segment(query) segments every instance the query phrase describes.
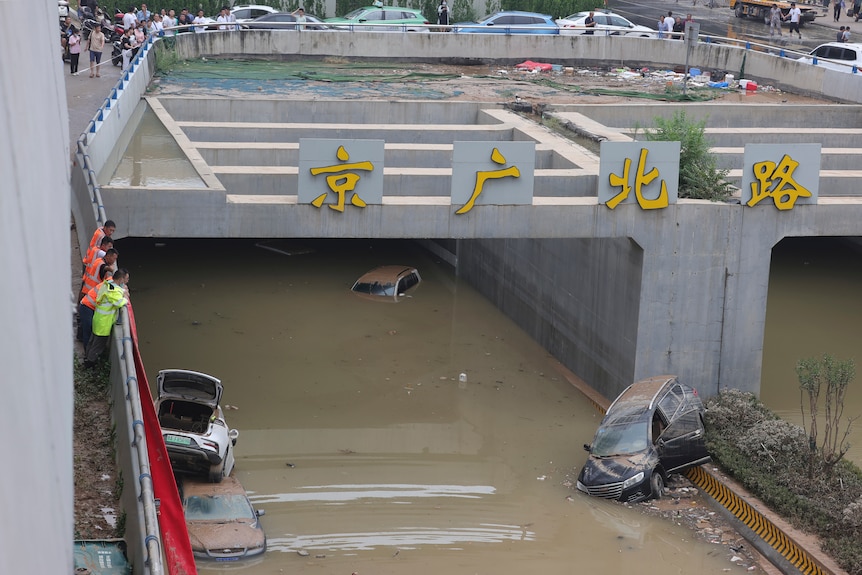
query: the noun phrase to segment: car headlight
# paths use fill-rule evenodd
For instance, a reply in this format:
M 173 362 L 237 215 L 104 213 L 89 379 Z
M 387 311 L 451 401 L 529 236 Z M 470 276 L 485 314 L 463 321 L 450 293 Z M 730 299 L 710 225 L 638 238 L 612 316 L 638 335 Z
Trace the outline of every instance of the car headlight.
M 627 479 L 623 482 L 622 486 L 624 490 L 628 488 L 638 484 L 643 481 L 644 477 L 644 472 L 642 471 Z
M 576 486 L 578 490 L 586 493 L 587 492 L 588 492 L 586 487 L 579 481 L 577 481 Z

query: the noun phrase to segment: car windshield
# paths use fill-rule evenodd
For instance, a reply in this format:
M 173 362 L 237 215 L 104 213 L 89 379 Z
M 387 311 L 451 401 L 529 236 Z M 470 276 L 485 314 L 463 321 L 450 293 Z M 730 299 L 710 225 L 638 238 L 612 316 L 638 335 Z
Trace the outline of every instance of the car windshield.
M 239 495 L 230 495 L 202 496 L 189 496 L 185 502 L 185 515 L 187 520 L 222 521 L 231 521 L 240 519 L 255 520 L 255 514 L 246 497 Z
M 343 16 L 343 19 L 350 19 L 348 20 L 356 19 L 362 14 L 366 12 L 365 8 L 361 8 L 355 10 L 348 13 Z
M 368 282 L 370 283 L 358 283 L 352 288 L 355 292 L 381 296 L 394 296 L 395 294 L 396 284 L 392 283 Z
M 625 455 L 637 453 L 645 450 L 648 445 L 648 421 L 638 421 L 624 424 L 619 423 L 602 426 L 597 431 L 591 450 L 591 454 L 597 457 L 608 457 L 618 455 Z

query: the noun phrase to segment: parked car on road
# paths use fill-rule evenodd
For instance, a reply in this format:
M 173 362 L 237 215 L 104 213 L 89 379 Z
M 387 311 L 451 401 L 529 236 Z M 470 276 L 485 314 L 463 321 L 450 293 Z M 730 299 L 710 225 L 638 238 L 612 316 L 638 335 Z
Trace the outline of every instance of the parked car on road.
M 857 70 L 862 66 L 862 44 L 858 43 L 850 43 L 831 42 L 820 45 L 810 52 L 808 56 L 804 56 L 797 61 L 808 64 L 813 64 L 816 57 L 817 65 L 825 68 L 849 73 L 853 73 L 853 66 L 856 66 Z
M 513 11 L 504 11 L 495 13 L 473 22 L 461 22 L 453 25 L 453 31 L 457 33 L 486 33 L 509 34 L 559 34 L 559 28 L 551 16 L 531 12 Z
M 238 23 L 243 23 L 257 18 L 267 14 L 278 13 L 278 10 L 272 7 L 264 5 L 236 5 L 231 8 L 230 12 Z
M 654 38 L 658 37 L 657 30 L 635 24 L 620 15 L 610 12 L 602 12 L 594 11 L 594 18 L 596 25 L 593 29 L 595 35 L 617 35 Z M 585 21 L 590 11 L 583 11 L 555 21 L 560 28 L 560 35 L 583 35 L 589 30 L 585 26 Z
M 219 404 L 223 391 L 222 381 L 209 375 L 187 370 L 172 369 L 160 371 L 158 375 L 158 395 L 156 410 L 169 457 L 175 472 L 205 475 L 212 482 L 219 482 L 230 474 L 234 466 L 233 448 L 239 435 L 238 431 L 228 427 Z
M 416 9 L 387 6 L 382 7 L 366 6 L 352 11 L 339 18 L 329 18 L 324 22 L 338 28 L 344 28 L 359 31 L 396 31 L 419 32 L 430 32 L 430 22 L 425 18 L 420 10 Z
M 267 14 L 253 20 L 245 22 L 241 27 L 249 29 L 267 29 L 290 30 L 296 30 L 296 16 L 290 13 L 275 13 Z M 324 30 L 332 28 L 318 18 L 314 16 L 306 14 L 306 22 L 304 26 L 304 30 Z
M 255 510 L 248 498 L 245 490 L 235 477 L 225 477 L 221 484 L 216 484 L 185 480 L 182 484 L 183 509 L 193 553 L 196 558 L 227 562 L 253 557 L 264 553 L 266 549 L 266 536 L 260 524 L 259 517 L 265 514 L 263 510 Z
M 352 287 L 352 291 L 365 297 L 385 301 L 398 301 L 417 286 L 421 280 L 417 269 L 409 266 L 397 265 L 389 265 L 376 268 L 366 273 L 357 280 Z
M 668 475 L 708 462 L 710 458 L 706 450 L 702 402 L 695 389 L 679 382 L 676 376 L 664 375 L 641 380 L 629 386 L 614 400 L 601 422 L 591 445 L 583 445 L 589 456 L 578 476 L 577 488 L 589 495 L 628 502 L 661 497 Z

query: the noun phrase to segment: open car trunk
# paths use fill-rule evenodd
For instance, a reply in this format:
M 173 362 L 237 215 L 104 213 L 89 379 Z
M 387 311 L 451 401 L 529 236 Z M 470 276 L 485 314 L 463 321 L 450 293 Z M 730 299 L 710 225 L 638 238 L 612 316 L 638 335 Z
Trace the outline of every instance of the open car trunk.
M 214 414 L 214 410 L 208 406 L 197 403 L 172 399 L 165 399 L 160 403 L 158 417 L 161 428 L 187 432 L 204 433 L 208 428 L 210 420 Z

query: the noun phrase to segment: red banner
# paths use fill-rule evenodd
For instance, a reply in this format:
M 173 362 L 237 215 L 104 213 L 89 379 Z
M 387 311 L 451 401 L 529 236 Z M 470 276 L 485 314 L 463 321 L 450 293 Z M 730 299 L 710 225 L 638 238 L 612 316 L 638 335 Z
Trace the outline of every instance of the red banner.
M 139 352 L 134 313 L 130 304 L 128 310 L 136 371 L 151 473 L 155 497 L 160 500 L 159 521 L 166 564 L 166 572 L 170 575 L 197 575 L 197 572 L 180 497 L 157 417 L 145 370 Z

